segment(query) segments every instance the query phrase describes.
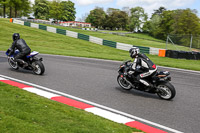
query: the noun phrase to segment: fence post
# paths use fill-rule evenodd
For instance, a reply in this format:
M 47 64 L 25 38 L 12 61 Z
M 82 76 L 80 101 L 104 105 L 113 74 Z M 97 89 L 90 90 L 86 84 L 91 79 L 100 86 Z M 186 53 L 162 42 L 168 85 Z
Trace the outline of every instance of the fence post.
M 165 50 L 166 49 L 167 50 L 168 41 L 169 35 L 167 35 L 166 46 Z
M 191 33 L 191 37 L 190 46 L 190 51 L 192 51 L 191 49 L 192 47 L 192 45 L 193 37 Z

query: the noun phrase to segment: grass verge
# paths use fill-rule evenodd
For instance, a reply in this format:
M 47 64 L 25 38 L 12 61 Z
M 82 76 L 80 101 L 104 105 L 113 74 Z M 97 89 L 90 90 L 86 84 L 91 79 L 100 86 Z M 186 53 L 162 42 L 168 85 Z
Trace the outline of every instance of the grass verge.
M 61 29 L 68 30 L 76 32 L 83 34 L 97 37 L 102 38 L 106 40 L 108 40 L 122 43 L 131 44 L 135 46 L 138 46 L 151 47 L 165 49 L 166 47 L 166 42 L 162 40 L 156 39 L 148 35 L 142 34 L 132 33 L 134 34 L 126 34 L 133 37 L 122 36 L 110 34 L 105 34 L 98 32 L 85 30 L 72 28 L 68 27 L 57 26 L 46 24 L 40 24 L 43 25 L 54 27 Z M 168 49 L 173 50 L 178 50 L 189 51 L 191 50 L 187 47 L 182 46 L 178 45 L 173 45 L 169 43 L 167 46 Z M 145 38 L 146 39 L 141 39 L 141 38 Z M 132 38 L 135 37 L 137 38 Z M 147 39 L 149 40 L 146 40 Z
M 10 23 L 8 19 L 0 19 L 0 50 L 7 50 L 12 42 L 12 34 L 16 32 L 16 33 L 20 33 L 21 37 L 26 40 L 26 41 L 31 48 L 33 50 L 38 51 L 42 53 L 51 54 L 82 57 L 95 58 L 96 58 L 122 61 L 126 59 L 130 59 L 129 54 L 127 51 L 120 50 L 113 48 L 96 44 L 87 41 L 81 40 L 58 34 L 52 33 L 38 29 L 33 28 L 16 24 Z M 160 57 L 153 55 L 147 55 L 154 63 L 158 65 L 179 68 L 200 71 L 200 60 L 175 59 L 164 57 Z M 108 35 L 106 34 L 101 34 L 104 35 Z M 140 41 L 137 42 L 140 43 Z
M 94 115 L 79 109 L 72 107 L 53 101 L 47 99 L 25 91 L 20 89 L 16 87 L 11 86 L 1 82 L 0 83 L 0 132 L 5 133 L 14 133 L 12 132 L 19 133 L 47 133 L 51 132 L 67 133 L 110 133 L 114 132 L 117 133 L 127 133 L 138 132 L 139 130 L 125 126 L 126 125 L 116 123 Z

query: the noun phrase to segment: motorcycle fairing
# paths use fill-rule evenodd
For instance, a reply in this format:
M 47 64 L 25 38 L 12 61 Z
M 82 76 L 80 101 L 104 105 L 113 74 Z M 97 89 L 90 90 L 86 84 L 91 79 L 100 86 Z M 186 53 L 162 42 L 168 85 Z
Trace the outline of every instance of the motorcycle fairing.
M 25 56 L 28 58 L 29 58 L 34 56 L 40 53 L 36 51 L 31 52 L 29 55 Z

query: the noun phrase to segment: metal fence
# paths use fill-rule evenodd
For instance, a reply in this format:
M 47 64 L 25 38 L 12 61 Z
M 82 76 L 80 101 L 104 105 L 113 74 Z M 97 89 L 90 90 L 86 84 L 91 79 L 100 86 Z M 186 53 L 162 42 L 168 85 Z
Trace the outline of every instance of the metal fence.
M 50 21 L 37 19 L 20 19 L 22 18 L 18 19 L 26 22 L 30 22 L 39 23 L 52 25 L 61 26 L 59 23 L 55 24 L 57 23 L 53 23 Z
M 186 51 L 200 51 L 200 35 L 181 35 L 175 34 L 171 34 L 167 36 L 166 47 L 166 49 L 183 50 Z

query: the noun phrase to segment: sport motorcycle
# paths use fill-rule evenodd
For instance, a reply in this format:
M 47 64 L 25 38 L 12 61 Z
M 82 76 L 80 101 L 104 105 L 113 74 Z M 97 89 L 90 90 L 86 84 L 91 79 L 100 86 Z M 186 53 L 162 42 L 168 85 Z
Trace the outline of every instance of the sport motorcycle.
M 35 56 L 39 54 L 39 52 L 35 51 L 31 52 L 29 55 L 25 56 L 22 60 L 23 60 L 28 63 L 28 66 L 24 67 L 22 66 L 24 65 L 14 61 L 16 55 L 19 54 L 19 50 L 16 49 L 9 57 L 8 54 L 9 54 L 11 50 L 10 48 L 6 51 L 6 55 L 8 56 L 8 62 L 12 69 L 13 68 L 15 70 L 19 70 L 17 69 L 22 68 L 24 69 L 33 71 L 34 73 L 38 75 L 42 75 L 45 71 L 45 68 L 42 62 L 43 60 L 44 59 L 40 58 L 39 59 Z
M 160 98 L 166 100 L 170 100 L 174 98 L 176 94 L 176 91 L 174 87 L 170 82 L 171 81 L 171 77 L 169 77 L 170 73 L 167 71 L 162 71 L 158 72 L 158 71 L 155 72 L 151 75 L 145 78 L 144 79 L 148 81 L 148 82 L 152 84 L 152 87 L 150 88 L 139 82 L 138 81 L 136 77 L 139 74 L 143 72 L 142 68 L 139 68 L 139 71 L 136 71 L 130 76 L 126 74 L 125 69 L 129 69 L 130 68 L 132 64 L 130 60 L 123 62 L 120 66 L 118 70 L 118 74 L 117 81 L 120 86 L 125 90 L 129 90 L 134 89 L 141 91 L 143 91 L 149 93 L 157 94 Z

